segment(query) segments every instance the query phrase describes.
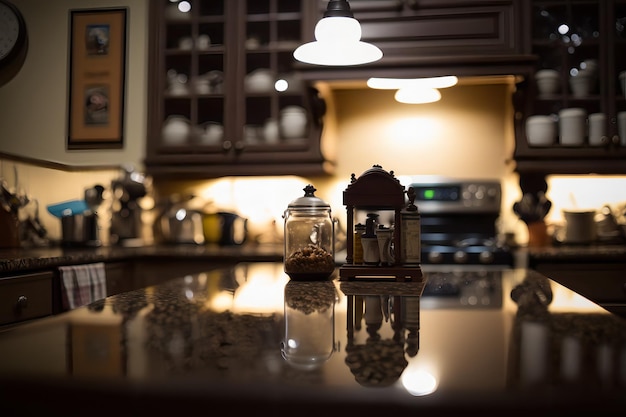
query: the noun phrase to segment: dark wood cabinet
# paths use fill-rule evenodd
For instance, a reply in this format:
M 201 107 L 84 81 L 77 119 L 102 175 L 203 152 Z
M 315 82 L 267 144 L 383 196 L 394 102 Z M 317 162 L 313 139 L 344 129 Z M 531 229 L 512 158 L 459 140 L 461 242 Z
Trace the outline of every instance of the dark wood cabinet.
M 18 274 L 0 278 L 0 326 L 11 324 L 46 316 L 53 314 L 53 285 L 54 273 L 49 271 Z
M 317 90 L 309 83 L 300 79 L 293 67 L 293 51 L 304 39 L 303 34 L 313 30 L 308 23 L 316 10 L 314 2 L 287 0 L 197 0 L 189 2 L 191 8 L 186 14 L 176 9 L 180 3 L 159 0 L 150 2 L 150 52 L 147 150 L 145 163 L 147 172 L 153 176 L 208 178 L 229 175 L 244 175 L 323 174 L 331 171 L 332 163 L 323 156 L 320 143 L 325 105 Z M 283 87 L 274 83 L 283 79 Z
M 350 6 L 354 16 L 360 23 L 362 30 L 362 40 L 376 45 L 384 52 L 381 60 L 364 65 L 348 67 L 326 67 L 303 64 L 297 65 L 305 78 L 313 80 L 363 80 L 373 77 L 417 78 L 447 75 L 472 76 L 522 75 L 530 72 L 533 60 L 529 52 L 530 47 L 524 32 L 528 26 L 526 19 L 529 15 L 526 11 L 529 6 L 528 2 L 504 0 L 350 0 Z M 317 0 L 318 8 L 316 19 L 309 24 L 315 25 L 328 5 L 328 0 Z M 313 40 L 313 32 L 309 32 L 307 40 Z
M 107 291 L 107 296 L 121 293 L 141 288 L 134 274 L 133 264 L 130 262 L 112 262 L 105 264 L 106 283 Z
M 420 56 L 505 55 L 519 54 L 523 52 L 521 17 L 523 16 L 521 2 L 501 1 L 459 0 L 455 1 L 393 0 L 383 1 L 351 0 L 350 4 L 354 14 L 361 24 L 363 40 L 376 44 L 384 51 L 384 60 L 391 61 L 409 56 L 419 58 Z
M 623 52 L 626 48 L 626 0 L 607 1 L 563 0 L 551 1 L 531 1 L 532 5 L 529 11 L 532 28 L 527 33 L 531 43 L 532 51 L 537 57 L 536 71 L 547 69 L 558 71 L 558 91 L 546 94 L 540 91 L 533 75 L 521 85 L 525 99 L 517 109 L 515 158 L 517 171 L 523 174 L 547 175 L 552 174 L 626 174 L 626 143 L 625 132 L 620 133 L 618 127 L 618 113 L 626 111 L 625 95 L 619 80 L 619 74 L 626 69 L 626 56 Z M 601 113 L 606 117 L 605 134 L 600 145 L 590 144 L 585 128 L 585 142 L 579 146 L 564 146 L 557 137 L 554 145 L 533 147 L 528 144 L 525 124 L 528 117 L 534 115 L 554 115 L 558 127 L 558 111 L 569 108 L 582 108 L 586 114 Z M 569 80 L 590 68 L 585 68 L 590 61 L 597 63 L 589 93 L 575 94 Z

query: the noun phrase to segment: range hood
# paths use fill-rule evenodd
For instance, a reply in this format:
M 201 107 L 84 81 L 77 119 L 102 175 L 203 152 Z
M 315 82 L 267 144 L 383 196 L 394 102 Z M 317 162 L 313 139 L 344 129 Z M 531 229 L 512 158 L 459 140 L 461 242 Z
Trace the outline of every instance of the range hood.
M 379 61 L 361 66 L 339 67 L 325 67 L 299 63 L 294 66 L 302 79 L 309 81 L 339 81 L 366 80 L 372 77 L 405 78 L 418 78 L 454 75 L 461 77 L 504 76 L 511 75 L 526 78 L 533 73 L 536 63 L 536 55 L 473 55 L 471 56 L 435 56 L 413 57 L 384 57 Z

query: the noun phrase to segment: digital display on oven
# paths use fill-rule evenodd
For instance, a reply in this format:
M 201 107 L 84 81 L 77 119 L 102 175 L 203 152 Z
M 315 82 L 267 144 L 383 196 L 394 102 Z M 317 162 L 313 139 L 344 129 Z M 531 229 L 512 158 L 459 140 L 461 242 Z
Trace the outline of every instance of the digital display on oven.
M 416 193 L 416 201 L 457 201 L 460 199 L 461 191 L 461 186 L 413 186 L 413 187 Z

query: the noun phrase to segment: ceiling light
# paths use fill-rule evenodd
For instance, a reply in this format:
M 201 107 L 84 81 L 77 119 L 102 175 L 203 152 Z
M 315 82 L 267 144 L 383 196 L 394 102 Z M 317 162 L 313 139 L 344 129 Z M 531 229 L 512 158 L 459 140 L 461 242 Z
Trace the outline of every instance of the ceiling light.
M 379 60 L 383 55 L 382 51 L 374 45 L 360 41 L 362 32 L 359 22 L 354 18 L 347 0 L 330 0 L 323 17 L 317 24 L 315 28 L 315 35 L 316 41 L 307 43 L 300 46 L 293 53 L 294 57 L 299 61 L 312 64 L 334 66 L 346 66 L 363 64 Z
M 370 88 L 379 89 L 397 89 L 410 87 L 421 88 L 447 88 L 457 84 L 458 80 L 457 76 L 441 76 L 438 77 L 406 79 L 390 78 L 372 78 L 368 79 L 367 84 Z
M 410 104 L 422 104 L 435 102 L 441 100 L 441 94 L 438 90 L 434 88 L 412 87 L 405 87 L 397 90 L 394 96 L 395 100 L 401 103 Z

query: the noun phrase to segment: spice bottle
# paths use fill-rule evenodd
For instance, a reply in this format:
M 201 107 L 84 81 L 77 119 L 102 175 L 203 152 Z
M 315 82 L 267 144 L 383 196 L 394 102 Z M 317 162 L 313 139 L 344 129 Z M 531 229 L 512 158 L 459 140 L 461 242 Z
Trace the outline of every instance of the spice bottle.
M 310 184 L 303 189 L 305 192 L 304 196 L 293 200 L 285 211 L 284 216 L 284 271 L 291 279 L 300 280 L 321 280 L 329 278 L 335 270 L 334 251 L 334 223 L 331 216 L 331 209 L 329 204 L 315 196 L 316 189 Z
M 363 251 L 363 260 L 365 265 L 377 266 L 380 262 L 380 253 L 378 245 L 378 239 L 375 232 L 378 224 L 378 213 L 368 213 L 367 216 L 365 233 L 362 233 L 361 240 Z
M 365 231 L 365 226 L 361 223 L 359 223 L 354 226 L 355 230 L 354 232 L 353 247 L 353 264 L 363 264 L 363 248 L 361 239 L 362 235 Z
M 414 190 L 411 186 L 406 193 L 410 201 L 405 208 L 401 212 L 401 232 L 402 254 L 402 263 L 407 264 L 421 264 L 421 216 L 417 207 L 414 203 L 416 195 Z

